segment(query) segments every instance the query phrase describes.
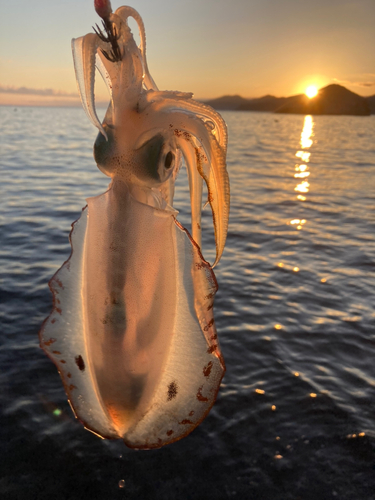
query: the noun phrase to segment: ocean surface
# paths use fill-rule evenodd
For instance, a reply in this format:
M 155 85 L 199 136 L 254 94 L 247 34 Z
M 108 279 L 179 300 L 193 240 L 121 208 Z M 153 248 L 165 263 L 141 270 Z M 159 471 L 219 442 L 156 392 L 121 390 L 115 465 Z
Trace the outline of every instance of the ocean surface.
M 53 299 L 46 283 L 71 253 L 68 236 L 72 222 L 79 217 L 86 198 L 105 192 L 109 181 L 96 167 L 91 152 L 96 133 L 81 109 L 1 107 L 0 112 L 0 242 L 1 335 L 0 340 L 0 499 L 74 500 L 97 499 L 157 499 L 370 500 L 375 496 L 375 117 L 276 115 L 265 113 L 222 113 L 229 130 L 228 170 L 231 182 L 231 214 L 226 251 L 215 271 L 219 285 L 215 303 L 215 318 L 227 369 L 216 404 L 204 422 L 189 437 L 157 451 L 133 451 L 119 441 L 102 440 L 86 430 L 74 418 L 55 367 L 39 347 L 38 330 L 51 309 Z M 181 222 L 188 225 L 189 206 L 186 173 L 182 171 L 177 184 L 175 202 Z M 212 262 L 214 251 L 210 210 L 205 209 L 203 246 L 205 258 Z

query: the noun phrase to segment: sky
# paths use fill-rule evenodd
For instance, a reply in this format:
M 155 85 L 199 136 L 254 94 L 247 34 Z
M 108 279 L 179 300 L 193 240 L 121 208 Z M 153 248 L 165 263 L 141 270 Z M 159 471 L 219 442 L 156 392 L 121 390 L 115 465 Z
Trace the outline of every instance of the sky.
M 196 99 L 205 99 L 236 94 L 250 98 L 270 94 L 281 97 L 302 93 L 308 85 L 315 85 L 319 88 L 332 83 L 338 83 L 361 95 L 375 95 L 375 0 L 141 0 L 134 0 L 131 4 L 142 16 L 146 30 L 149 69 L 160 89 L 193 92 Z M 0 0 L 0 104 L 21 105 L 75 105 L 79 104 L 71 53 L 70 40 L 92 31 L 92 26 L 100 20 L 96 14 L 91 0 Z M 99 101 L 107 99 L 107 92 L 98 74 L 96 96 Z M 119 0 L 112 0 L 113 11 L 124 4 Z

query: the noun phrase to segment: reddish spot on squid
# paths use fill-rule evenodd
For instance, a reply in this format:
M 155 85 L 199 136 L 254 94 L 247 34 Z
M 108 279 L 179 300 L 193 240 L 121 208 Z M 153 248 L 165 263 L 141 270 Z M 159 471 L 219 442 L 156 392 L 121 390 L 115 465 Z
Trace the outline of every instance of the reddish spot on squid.
M 203 373 L 205 377 L 209 377 L 210 374 L 212 369 L 213 363 L 214 362 L 210 361 L 207 366 L 206 365 L 203 369 Z
M 178 388 L 178 387 L 175 381 L 174 381 L 169 384 L 168 389 L 167 396 L 167 400 L 170 401 L 176 397 L 177 396 Z
M 44 342 L 44 345 L 48 347 L 49 346 L 53 343 L 57 341 L 55 340 L 57 339 L 51 338 L 49 340 Z
M 203 402 L 207 402 L 208 400 L 208 398 L 204 397 L 201 392 L 202 391 L 202 387 L 201 386 L 198 390 L 196 397 L 197 397 L 198 401 Z
M 81 355 L 75 357 L 75 361 L 78 367 L 81 371 L 84 371 L 85 369 L 85 364 L 83 359 Z

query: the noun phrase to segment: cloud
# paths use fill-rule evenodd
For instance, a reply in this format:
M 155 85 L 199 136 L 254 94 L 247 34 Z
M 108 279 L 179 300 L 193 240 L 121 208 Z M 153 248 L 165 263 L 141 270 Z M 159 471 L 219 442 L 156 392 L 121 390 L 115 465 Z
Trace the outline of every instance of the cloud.
M 375 82 L 358 82 L 357 84 L 358 86 L 369 87 L 375 86 Z
M 375 74 L 366 74 L 365 76 L 367 81 L 362 81 L 342 80 L 334 78 L 333 81 L 336 83 L 343 85 L 348 85 L 362 87 L 375 87 Z M 368 81 L 372 78 L 374 79 L 373 81 Z
M 62 91 L 57 91 L 53 89 L 39 89 L 24 87 L 6 87 L 0 85 L 0 93 L 15 94 L 27 95 L 31 95 L 55 97 L 69 97 L 78 98 L 78 93 L 69 93 Z

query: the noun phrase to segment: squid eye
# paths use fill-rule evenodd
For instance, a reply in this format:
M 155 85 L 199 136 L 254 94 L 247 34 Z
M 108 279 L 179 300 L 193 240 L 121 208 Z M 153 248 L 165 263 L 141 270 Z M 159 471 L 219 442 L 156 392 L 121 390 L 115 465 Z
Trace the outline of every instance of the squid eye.
M 168 169 L 171 167 L 174 159 L 174 154 L 170 151 L 169 151 L 165 158 L 165 168 Z

